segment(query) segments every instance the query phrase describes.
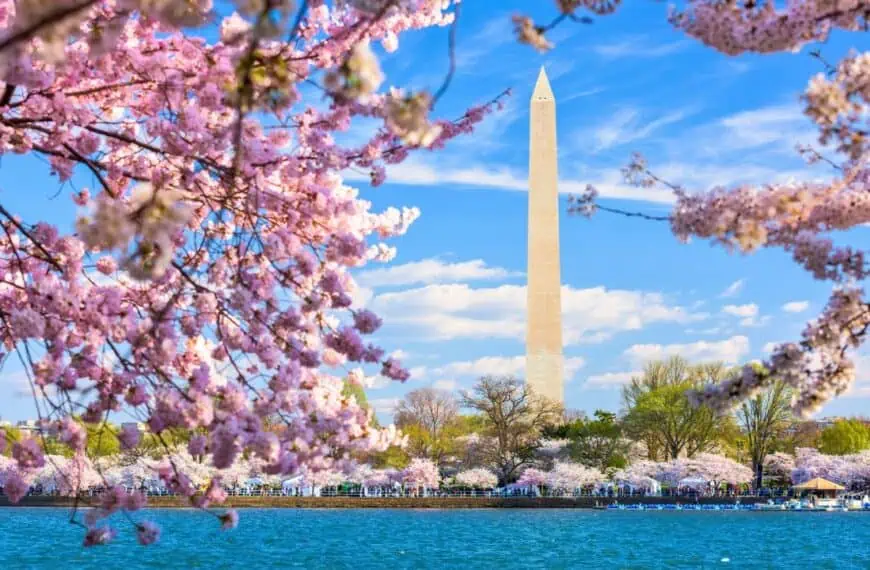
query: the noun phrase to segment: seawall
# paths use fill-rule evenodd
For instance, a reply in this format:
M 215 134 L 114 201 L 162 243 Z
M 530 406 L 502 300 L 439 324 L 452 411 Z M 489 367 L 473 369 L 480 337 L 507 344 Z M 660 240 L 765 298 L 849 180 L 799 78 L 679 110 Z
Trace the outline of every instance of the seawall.
M 732 504 L 738 501 L 745 504 L 766 502 L 766 498 L 748 496 L 740 497 L 704 497 L 696 499 L 685 497 L 626 497 L 616 498 L 590 497 L 568 498 L 542 497 L 535 498 L 467 497 L 454 497 L 450 498 L 428 497 L 419 498 L 409 497 L 369 498 L 343 497 L 237 497 L 228 497 L 222 507 L 243 508 L 325 508 L 434 509 L 517 508 L 588 508 L 602 507 L 618 501 L 623 504 Z M 23 499 L 16 505 L 12 505 L 5 496 L 0 496 L 0 507 L 72 507 L 75 503 L 73 499 L 64 497 L 30 496 Z M 156 497 L 149 497 L 148 506 L 158 508 L 180 508 L 189 507 L 189 503 L 177 497 Z M 80 507 L 90 502 L 86 498 L 79 501 Z

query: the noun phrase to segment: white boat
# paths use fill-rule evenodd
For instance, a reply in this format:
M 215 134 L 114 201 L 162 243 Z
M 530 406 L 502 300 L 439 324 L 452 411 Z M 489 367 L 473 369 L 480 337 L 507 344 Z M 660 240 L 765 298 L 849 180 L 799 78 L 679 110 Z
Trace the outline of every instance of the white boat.
M 782 511 L 786 509 L 786 504 L 775 504 L 771 499 L 767 503 L 757 503 L 753 505 L 753 510 L 766 511 Z
M 870 508 L 870 498 L 868 495 L 859 493 L 849 493 L 841 496 L 840 498 L 843 502 L 844 507 L 848 510 L 853 511 L 866 510 L 864 509 Z
M 802 501 L 795 499 L 791 499 L 785 503 L 785 508 L 789 510 L 807 510 L 810 506 L 808 502 Z

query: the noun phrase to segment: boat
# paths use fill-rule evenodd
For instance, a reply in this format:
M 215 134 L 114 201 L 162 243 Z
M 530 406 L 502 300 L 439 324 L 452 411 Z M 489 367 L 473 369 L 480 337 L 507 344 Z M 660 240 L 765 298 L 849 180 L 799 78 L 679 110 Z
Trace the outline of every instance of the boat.
M 779 505 L 772 500 L 768 500 L 768 503 L 757 503 L 753 505 L 753 510 L 766 511 L 783 511 L 787 509 L 786 505 L 781 503 Z
M 870 509 L 870 496 L 860 493 L 848 493 L 840 496 L 840 498 L 843 502 L 843 506 L 850 511 L 857 511 Z

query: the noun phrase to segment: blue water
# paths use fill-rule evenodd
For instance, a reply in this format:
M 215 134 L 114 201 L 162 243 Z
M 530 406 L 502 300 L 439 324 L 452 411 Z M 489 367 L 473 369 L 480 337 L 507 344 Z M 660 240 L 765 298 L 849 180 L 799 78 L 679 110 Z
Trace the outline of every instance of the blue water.
M 90 549 L 81 548 L 81 530 L 67 522 L 67 509 L 0 509 L 0 569 L 74 569 L 293 568 L 331 569 L 406 568 L 494 568 L 500 570 L 543 568 L 729 568 L 870 569 L 870 513 L 627 512 L 570 510 L 314 510 L 274 509 L 240 510 L 240 527 L 221 533 L 216 520 L 198 511 L 156 510 L 141 513 L 163 526 L 163 536 L 158 544 L 140 548 L 122 517 L 115 521 L 120 533 L 114 544 Z

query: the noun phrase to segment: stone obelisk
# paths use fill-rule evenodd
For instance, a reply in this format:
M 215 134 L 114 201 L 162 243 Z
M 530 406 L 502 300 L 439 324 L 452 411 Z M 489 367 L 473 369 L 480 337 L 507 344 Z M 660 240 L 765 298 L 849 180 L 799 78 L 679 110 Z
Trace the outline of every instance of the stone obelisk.
M 559 220 L 556 126 L 556 102 L 543 66 L 539 74 L 530 103 L 528 234 L 527 300 L 526 380 L 534 393 L 563 404 L 563 354 L 562 343 Z

